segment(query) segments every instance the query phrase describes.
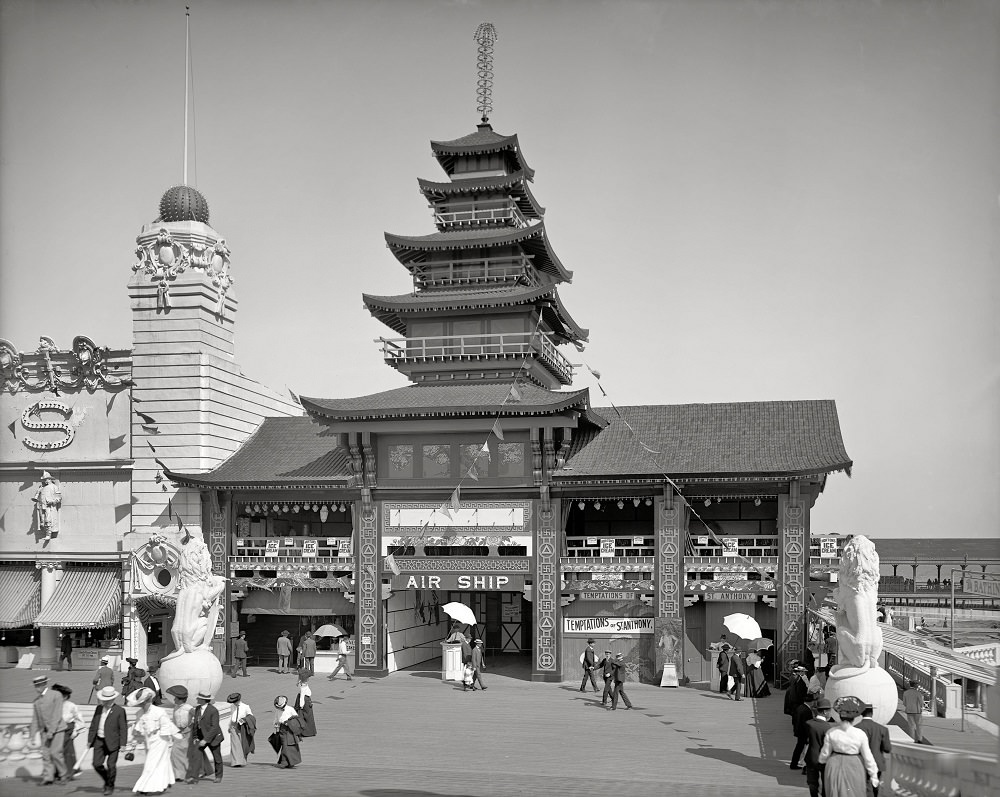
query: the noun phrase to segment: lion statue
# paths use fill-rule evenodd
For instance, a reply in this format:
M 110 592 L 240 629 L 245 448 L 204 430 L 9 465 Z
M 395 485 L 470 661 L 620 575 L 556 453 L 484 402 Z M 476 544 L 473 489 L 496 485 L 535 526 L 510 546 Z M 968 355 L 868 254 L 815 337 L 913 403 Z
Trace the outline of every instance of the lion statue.
M 200 649 L 211 649 L 211 644 L 220 610 L 219 599 L 225 587 L 225 578 L 212 573 L 212 562 L 210 552 L 202 539 L 186 534 L 179 562 L 179 588 L 175 615 L 171 632 L 175 648 L 164 660 Z
M 882 632 L 877 623 L 877 599 L 880 574 L 880 560 L 874 544 L 865 536 L 855 536 L 844 546 L 839 573 L 839 586 L 836 596 L 838 606 L 835 615 L 839 660 L 836 670 L 856 668 L 860 671 L 878 667 L 878 659 L 883 647 Z

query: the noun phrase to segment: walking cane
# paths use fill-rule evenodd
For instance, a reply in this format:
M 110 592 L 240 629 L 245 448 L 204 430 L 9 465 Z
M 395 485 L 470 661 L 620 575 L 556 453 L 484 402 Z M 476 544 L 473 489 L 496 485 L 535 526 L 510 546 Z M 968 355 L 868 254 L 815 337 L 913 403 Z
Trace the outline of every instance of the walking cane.
M 92 684 L 92 686 L 88 700 L 88 705 L 90 704 L 94 695 L 96 684 Z

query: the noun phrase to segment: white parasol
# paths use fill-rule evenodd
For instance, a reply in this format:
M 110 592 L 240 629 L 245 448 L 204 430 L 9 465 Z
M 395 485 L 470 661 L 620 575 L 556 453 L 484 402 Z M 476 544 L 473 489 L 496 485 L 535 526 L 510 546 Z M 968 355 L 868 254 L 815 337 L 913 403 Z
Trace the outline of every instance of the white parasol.
M 772 640 L 765 638 L 757 638 L 750 643 L 749 647 L 753 650 L 757 650 L 768 649 L 774 646 Z
M 324 624 L 312 634 L 317 637 L 324 637 L 328 636 L 332 637 L 347 636 L 346 631 L 334 624 Z
M 477 621 L 472 609 L 465 605 L 459 602 L 450 602 L 443 605 L 442 608 L 447 615 L 459 622 L 468 625 L 476 625 Z
M 726 616 L 723 620 L 723 624 L 727 629 L 743 639 L 750 640 L 754 640 L 762 637 L 762 631 L 756 620 L 752 617 L 743 613 L 737 613 Z

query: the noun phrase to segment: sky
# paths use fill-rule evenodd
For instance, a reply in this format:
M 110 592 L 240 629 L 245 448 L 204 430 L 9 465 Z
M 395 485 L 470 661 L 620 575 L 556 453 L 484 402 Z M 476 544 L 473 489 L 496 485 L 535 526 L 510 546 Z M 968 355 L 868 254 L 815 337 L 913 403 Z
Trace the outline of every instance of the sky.
M 559 294 L 592 342 L 569 359 L 601 372 L 601 383 L 615 405 L 835 399 L 853 473 L 832 474 L 812 513 L 812 531 L 888 537 L 1000 537 L 1000 3 L 978 0 L 731 0 L 458 2 L 447 0 L 191 0 L 192 120 L 188 181 L 208 197 L 212 223 L 234 253 L 237 358 L 246 374 L 276 389 L 319 398 L 364 395 L 407 383 L 383 361 L 374 339 L 395 334 L 368 316 L 360 295 L 407 293 L 410 278 L 384 246 L 384 232 L 421 236 L 435 229 L 416 179 L 444 180 L 428 141 L 454 139 L 476 130 L 476 26 L 496 25 L 492 126 L 501 134 L 518 134 L 554 251 L 575 277 Z M 0 5 L 0 336 L 31 352 L 43 333 L 65 349 L 79 333 L 115 349 L 131 345 L 127 290 L 138 232 L 157 217 L 162 191 L 183 180 L 185 0 L 1 0 Z M 586 367 L 573 387 L 590 387 L 595 407 L 605 403 Z

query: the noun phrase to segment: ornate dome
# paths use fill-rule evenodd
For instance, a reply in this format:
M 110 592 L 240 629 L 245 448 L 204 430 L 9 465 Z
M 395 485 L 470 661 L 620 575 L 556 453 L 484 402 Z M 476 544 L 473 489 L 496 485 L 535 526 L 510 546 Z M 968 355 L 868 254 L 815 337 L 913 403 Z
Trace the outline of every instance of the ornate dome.
M 209 219 L 209 209 L 207 201 L 201 193 L 192 187 L 184 185 L 170 187 L 163 195 L 159 203 L 160 220 L 164 222 L 193 221 L 208 223 Z

